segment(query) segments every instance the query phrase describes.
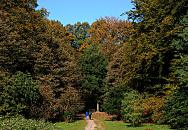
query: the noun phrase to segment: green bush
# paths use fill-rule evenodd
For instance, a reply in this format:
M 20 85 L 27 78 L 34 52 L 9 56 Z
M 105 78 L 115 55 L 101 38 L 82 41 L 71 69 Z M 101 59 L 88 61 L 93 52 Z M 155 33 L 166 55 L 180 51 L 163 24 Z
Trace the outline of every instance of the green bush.
M 0 129 L 3 130 L 59 130 L 59 128 L 55 127 L 55 125 L 51 123 L 40 120 L 38 120 L 26 119 L 22 117 L 14 117 L 10 118 L 1 118 L 0 121 Z
M 114 87 L 112 87 L 106 92 L 104 96 L 104 100 L 102 106 L 103 110 L 108 113 L 113 115 L 115 115 L 113 114 L 118 115 L 118 119 L 121 115 L 121 111 L 120 113 L 121 105 L 121 103 L 123 99 L 123 95 L 125 91 L 126 90 L 124 90 L 118 86 Z
M 32 78 L 30 74 L 25 74 L 21 72 L 18 72 L 14 75 L 13 75 L 7 79 L 6 78 L 6 83 L 3 85 L 2 90 L 0 97 L 0 115 L 10 115 L 23 114 L 30 113 L 31 106 L 35 106 L 38 102 L 39 104 L 40 96 L 38 89 L 38 83 L 34 80 Z
M 63 117 L 63 118 L 65 122 L 69 122 L 69 123 L 74 121 L 75 119 L 75 114 L 74 114 L 70 112 L 64 112 Z
M 183 89 L 176 90 L 174 94 L 168 97 L 165 108 L 165 120 L 172 128 L 179 129 L 188 129 L 188 92 L 187 88 Z
M 138 104 L 137 104 L 142 97 L 139 93 L 135 91 L 130 91 L 132 92 L 127 92 L 124 94 L 124 98 L 122 102 L 122 113 L 124 117 L 124 120 L 130 122 L 132 126 L 137 126 L 141 125 L 141 124 L 143 120 L 142 115 L 143 111 L 140 105 L 139 107 Z
M 150 97 L 146 97 L 143 99 L 138 103 L 141 108 L 143 108 L 143 119 L 144 119 L 143 121 L 147 123 L 159 123 L 161 120 L 163 116 L 162 109 L 163 111 L 164 105 L 164 97 L 148 96 Z

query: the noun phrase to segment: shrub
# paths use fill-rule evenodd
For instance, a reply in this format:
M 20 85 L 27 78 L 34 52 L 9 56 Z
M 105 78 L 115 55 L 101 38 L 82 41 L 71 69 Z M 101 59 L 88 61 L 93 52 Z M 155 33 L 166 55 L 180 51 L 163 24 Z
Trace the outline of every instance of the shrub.
M 165 107 L 165 118 L 164 118 L 167 123 L 173 128 L 178 129 L 188 129 L 188 92 L 187 88 L 182 88 L 177 90 L 176 90 L 173 95 L 170 95 L 167 99 L 167 101 Z
M 21 72 L 17 72 L 16 74 L 12 76 L 8 79 L 5 80 L 7 80 L 5 84 L 3 85 L 2 90 L 0 97 L 0 105 L 1 103 L 0 110 L 0 114 L 3 115 L 9 115 L 24 114 L 29 113 L 31 106 L 36 105 L 38 102 L 40 98 L 40 95 L 38 89 L 38 83 L 34 80 L 32 78 L 30 74 L 25 74 Z
M 74 121 L 75 119 L 75 115 L 72 113 L 68 112 L 64 112 L 63 117 L 63 118 L 65 122 L 69 122 L 69 123 Z
M 26 119 L 22 117 L 14 117 L 10 118 L 4 118 L 6 119 L 2 118 L 0 120 L 0 129 L 3 130 L 59 130 L 59 128 L 56 128 L 54 125 L 54 124 L 47 122 L 46 122 L 42 120 L 38 120 Z
M 147 97 L 141 100 L 143 101 L 139 102 L 140 105 L 138 105 L 142 107 L 140 108 L 143 108 L 143 116 L 144 122 L 148 122 L 153 123 L 153 122 L 157 123 L 158 122 L 162 119 L 163 115 L 162 111 L 164 107 L 164 97 L 157 97 L 153 96 L 151 97 Z
M 141 124 L 143 120 L 142 115 L 143 111 L 142 107 L 138 106 L 140 104 L 136 104 L 141 100 L 142 96 L 139 93 L 135 91 L 130 91 L 132 92 L 127 92 L 124 94 L 124 98 L 122 102 L 122 113 L 124 117 L 125 120 L 131 123 L 132 126 L 137 126 L 141 125 Z
M 130 91 L 132 92 L 125 93 L 124 98 L 122 102 L 122 112 L 124 116 L 124 119 L 130 122 L 134 126 L 140 125 L 142 122 L 153 123 L 155 122 L 156 123 L 160 122 L 162 119 L 164 114 L 163 113 L 165 98 L 163 97 L 159 97 L 144 95 L 140 95 L 138 92 L 134 91 Z
M 123 95 L 125 91 L 126 90 L 124 90 L 118 86 L 114 87 L 112 87 L 105 93 L 104 97 L 104 101 L 102 107 L 104 111 L 110 114 L 115 115 L 113 114 L 117 115 L 117 118 L 120 118 L 121 117 L 121 113 L 120 111 L 121 107 L 121 103 L 123 99 Z

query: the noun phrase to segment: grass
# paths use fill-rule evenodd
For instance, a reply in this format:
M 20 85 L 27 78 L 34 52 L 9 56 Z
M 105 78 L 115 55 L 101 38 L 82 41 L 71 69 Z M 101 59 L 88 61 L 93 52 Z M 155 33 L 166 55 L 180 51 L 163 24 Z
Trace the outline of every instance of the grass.
M 63 130 L 84 130 L 86 125 L 86 124 L 85 120 L 79 120 L 71 123 L 61 122 L 55 124 L 56 126 L 57 127 L 62 129 Z
M 18 117 L 2 118 L 0 116 L 0 130 L 61 130 L 58 128 L 53 124 L 49 122 L 45 122 L 44 120 L 39 120 L 29 119 L 25 119 L 25 118 L 21 116 L 16 116 Z
M 104 124 L 106 130 L 171 130 L 168 126 L 164 125 L 146 124 L 142 125 L 144 126 L 136 127 L 132 127 L 127 123 L 122 122 L 118 121 L 103 121 L 102 124 Z
M 96 130 L 104 130 L 105 126 L 104 128 L 104 124 L 102 120 L 100 120 L 94 119 L 94 121 L 96 125 Z

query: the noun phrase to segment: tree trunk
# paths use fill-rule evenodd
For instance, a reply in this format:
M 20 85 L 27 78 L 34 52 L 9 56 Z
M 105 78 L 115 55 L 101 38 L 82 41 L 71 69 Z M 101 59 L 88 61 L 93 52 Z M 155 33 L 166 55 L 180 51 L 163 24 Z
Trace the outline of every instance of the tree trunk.
M 99 103 L 97 101 L 97 112 L 99 112 Z

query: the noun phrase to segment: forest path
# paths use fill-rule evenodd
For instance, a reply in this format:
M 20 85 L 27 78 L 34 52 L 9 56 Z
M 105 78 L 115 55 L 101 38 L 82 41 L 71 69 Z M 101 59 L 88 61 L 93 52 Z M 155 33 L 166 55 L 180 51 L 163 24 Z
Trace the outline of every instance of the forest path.
M 96 126 L 95 122 L 93 121 L 95 120 L 87 120 L 87 127 L 86 125 L 85 130 L 95 130 Z

